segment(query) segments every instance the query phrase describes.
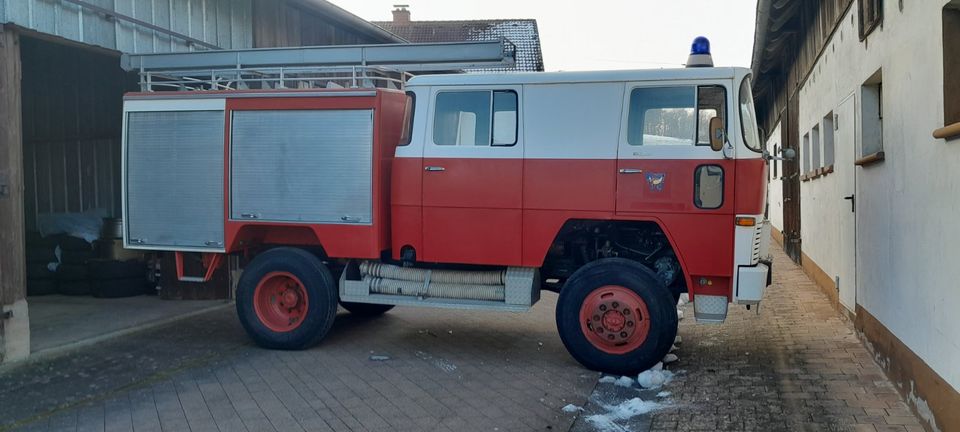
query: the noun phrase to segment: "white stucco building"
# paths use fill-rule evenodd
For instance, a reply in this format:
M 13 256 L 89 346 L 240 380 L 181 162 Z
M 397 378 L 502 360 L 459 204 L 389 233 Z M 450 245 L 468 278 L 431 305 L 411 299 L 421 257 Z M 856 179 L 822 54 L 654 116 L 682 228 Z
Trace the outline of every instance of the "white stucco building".
M 767 131 L 768 151 L 780 155 L 785 147 L 795 149 L 798 158 L 771 166 L 769 217 L 777 231 L 775 235 L 787 251 L 853 321 L 880 363 L 931 430 L 960 430 L 960 317 L 960 224 L 952 222 L 960 211 L 960 45 L 960 0 L 859 0 L 781 1 L 759 0 L 753 62 L 755 90 L 761 122 Z

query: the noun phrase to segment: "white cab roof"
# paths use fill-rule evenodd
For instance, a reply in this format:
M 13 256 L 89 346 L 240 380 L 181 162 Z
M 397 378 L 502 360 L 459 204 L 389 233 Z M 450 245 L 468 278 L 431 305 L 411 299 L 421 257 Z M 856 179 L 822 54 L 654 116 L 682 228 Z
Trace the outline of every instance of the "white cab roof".
M 635 70 L 573 72 L 530 72 L 508 73 L 424 75 L 411 78 L 408 82 L 408 86 L 421 86 L 482 85 L 543 84 L 597 82 L 654 81 L 712 79 L 731 79 L 749 74 L 751 69 L 746 68 L 724 67 L 712 67 L 708 68 L 690 68 Z

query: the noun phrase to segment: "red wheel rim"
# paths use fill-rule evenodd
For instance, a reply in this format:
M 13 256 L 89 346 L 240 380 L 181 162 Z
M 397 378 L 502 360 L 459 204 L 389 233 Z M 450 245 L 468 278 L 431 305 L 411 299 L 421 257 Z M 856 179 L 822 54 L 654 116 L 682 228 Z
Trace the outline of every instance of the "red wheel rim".
M 597 288 L 588 294 L 581 305 L 580 314 L 581 329 L 586 338 L 594 347 L 608 354 L 623 354 L 634 350 L 641 346 L 648 336 L 650 328 L 650 319 L 647 306 L 643 299 L 630 289 L 617 285 L 608 285 Z
M 253 302 L 256 315 L 262 324 L 271 330 L 277 332 L 287 332 L 295 329 L 300 326 L 307 313 L 309 304 L 306 290 L 302 282 L 295 276 L 288 272 L 270 272 L 262 278 L 255 289 Z

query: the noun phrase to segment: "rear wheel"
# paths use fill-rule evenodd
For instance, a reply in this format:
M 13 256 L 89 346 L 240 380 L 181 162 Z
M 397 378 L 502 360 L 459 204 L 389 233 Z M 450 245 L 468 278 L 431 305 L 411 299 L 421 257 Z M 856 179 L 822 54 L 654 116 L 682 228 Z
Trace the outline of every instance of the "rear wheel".
M 577 270 L 565 284 L 560 293 L 556 313 L 557 325 L 562 341 L 572 356 L 587 368 L 615 374 L 631 374 L 650 369 L 666 355 L 676 335 L 678 322 L 673 294 L 668 290 L 651 270 L 633 261 L 619 258 L 609 258 L 590 263 Z
M 352 314 L 367 317 L 372 317 L 381 315 L 394 308 L 394 305 L 387 305 L 363 303 L 342 302 L 339 304 Z
M 247 267 L 242 274 L 238 284 L 236 305 L 239 318 L 244 328 L 252 339 L 260 346 L 275 349 L 303 349 L 315 344 L 329 332 L 335 318 L 337 306 L 337 289 L 333 278 L 329 271 L 317 257 L 303 250 L 292 248 L 275 248 L 258 255 Z

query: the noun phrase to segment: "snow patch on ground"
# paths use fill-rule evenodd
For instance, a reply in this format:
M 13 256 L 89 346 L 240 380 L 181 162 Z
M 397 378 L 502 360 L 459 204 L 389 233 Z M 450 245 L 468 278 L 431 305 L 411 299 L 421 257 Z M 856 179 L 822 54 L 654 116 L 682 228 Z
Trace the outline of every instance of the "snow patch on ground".
M 640 386 L 646 389 L 654 389 L 659 388 L 671 381 L 674 375 L 672 372 L 665 370 L 655 370 L 651 369 L 638 374 L 637 381 Z
M 655 402 L 645 401 L 639 398 L 633 398 L 616 405 L 605 405 L 601 404 L 606 413 L 587 416 L 586 420 L 594 426 L 599 431 L 605 432 L 612 431 L 616 432 L 629 430 L 617 422 L 627 420 L 640 415 L 646 414 L 662 407 L 662 405 Z
M 626 376 L 622 376 L 616 380 L 615 383 L 617 386 L 624 387 L 632 387 L 634 382 L 634 380 L 630 377 Z
M 660 398 L 664 398 L 668 397 L 672 395 L 672 392 L 666 391 L 662 391 L 658 393 L 657 394 L 656 396 Z
M 562 408 L 562 411 L 568 413 L 574 413 L 582 411 L 583 409 L 582 407 L 572 404 L 568 404 Z
M 422 351 L 416 351 L 416 356 L 421 359 L 427 361 L 431 363 L 438 368 L 447 373 L 453 373 L 458 369 L 456 365 L 441 358 L 436 358 Z
M 672 353 L 668 353 L 664 358 L 663 361 L 664 364 L 669 364 L 674 362 L 678 360 L 678 356 Z
M 599 383 L 609 384 L 617 382 L 617 378 L 613 376 L 605 376 L 599 379 Z

